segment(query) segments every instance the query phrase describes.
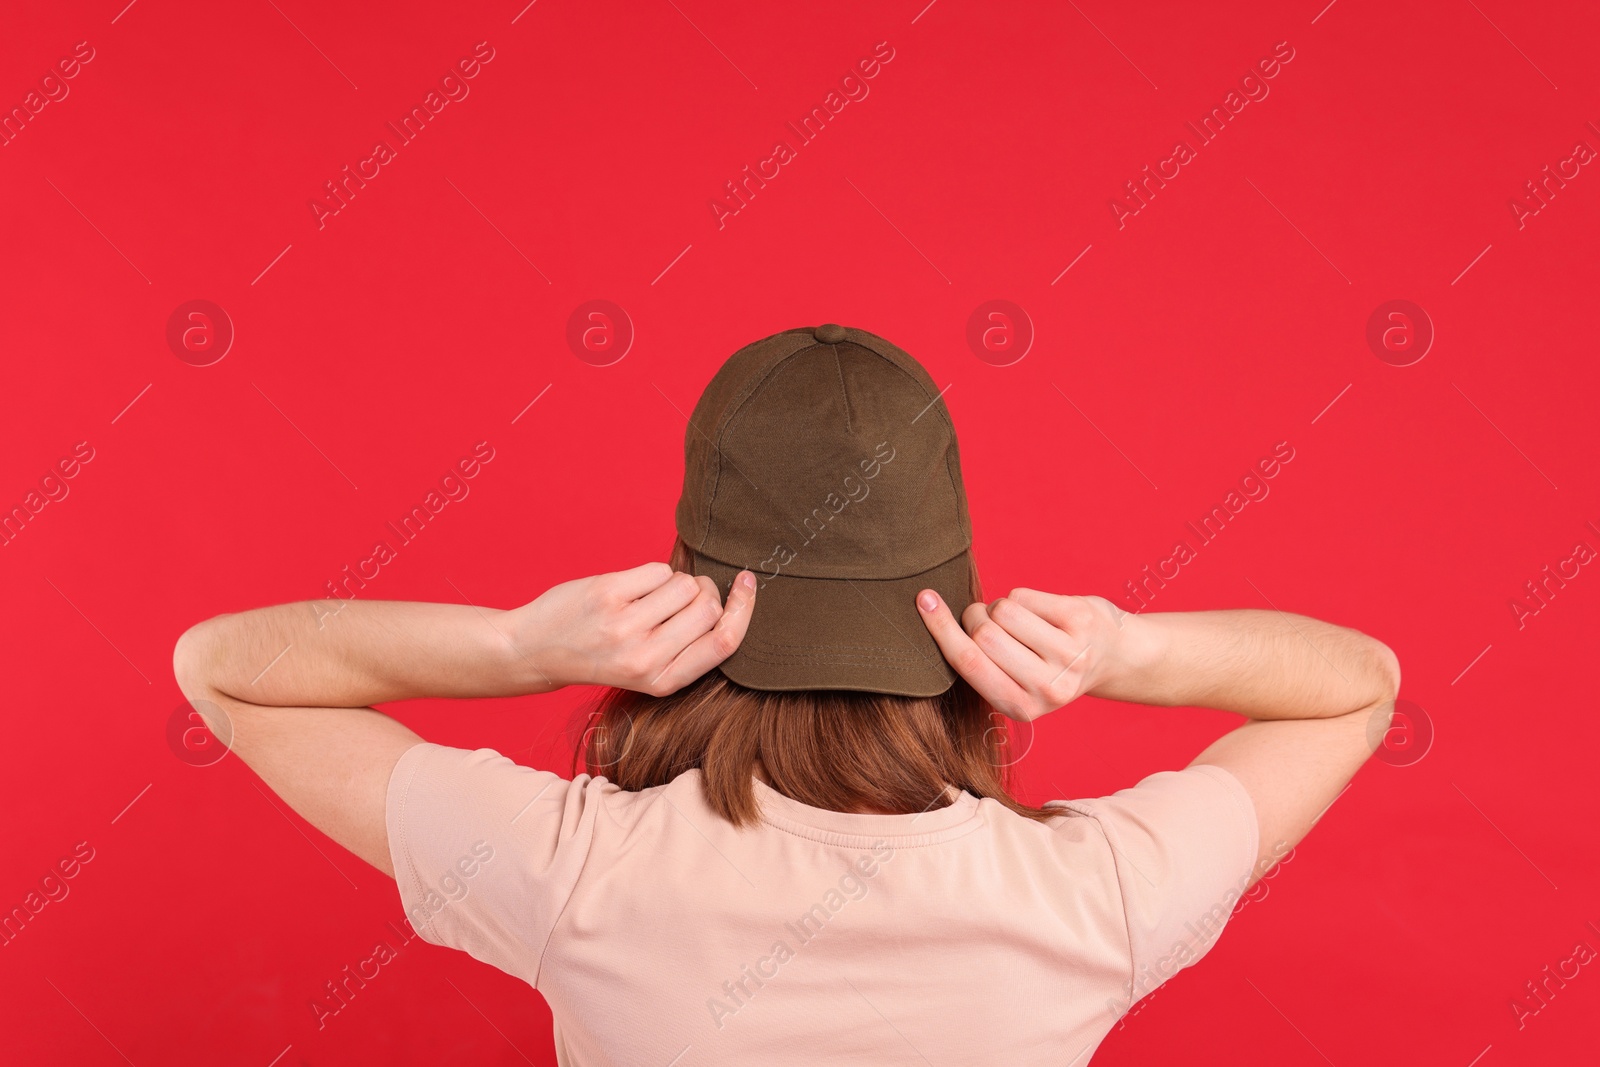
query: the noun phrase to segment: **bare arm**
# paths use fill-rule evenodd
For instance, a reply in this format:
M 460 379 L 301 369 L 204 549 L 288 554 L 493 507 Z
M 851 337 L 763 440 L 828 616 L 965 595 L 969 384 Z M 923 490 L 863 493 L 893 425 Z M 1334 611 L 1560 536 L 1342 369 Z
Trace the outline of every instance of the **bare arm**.
M 1264 610 L 1241 609 L 1120 615 L 1117 654 L 1091 691 L 1096 696 L 1151 705 L 1204 707 L 1232 711 L 1254 720 L 1333 718 L 1395 696 L 1399 682 L 1399 663 L 1387 646 L 1361 632 L 1302 615 Z
M 204 675 L 212 690 L 236 700 L 266 706 L 318 705 L 351 708 L 424 696 L 471 698 L 521 695 L 555 688 L 541 683 L 525 656 L 519 656 L 507 631 L 508 611 L 443 603 L 350 601 L 336 613 L 320 611 L 320 601 L 283 604 L 215 617 L 196 625 L 180 639 L 177 658 Z
M 423 739 L 397 721 L 365 705 L 426 695 L 455 696 L 511 695 L 510 655 L 489 622 L 468 606 L 395 602 L 350 602 L 335 616 L 316 614 L 316 602 L 302 602 L 219 616 L 193 626 L 181 636 L 174 649 L 174 672 L 182 691 L 216 736 L 303 817 L 373 866 L 392 875 L 384 817 L 387 780 L 400 755 Z
M 1263 875 L 1285 850 L 1298 844 L 1371 755 L 1387 729 L 1400 683 L 1399 659 L 1386 645 L 1360 632 L 1304 616 L 1273 611 L 1231 610 L 1124 616 L 1122 631 L 1128 662 L 1091 690 L 1097 695 L 1139 703 L 1209 707 L 1236 712 L 1251 720 L 1210 744 L 1190 763 L 1221 766 L 1235 775 L 1250 794 L 1257 812 L 1261 846 L 1254 878 Z
M 971 604 L 959 625 L 942 603 L 922 615 L 952 664 L 1002 712 L 1022 720 L 1037 717 L 1086 693 L 1124 701 L 1171 706 L 1203 706 L 1235 712 L 1252 720 L 1218 739 L 1191 762 L 1224 767 L 1238 778 L 1253 799 L 1261 832 L 1257 879 L 1286 848 L 1295 846 L 1373 752 L 1386 727 L 1400 683 L 1399 661 L 1388 647 L 1363 633 L 1303 616 L 1271 611 L 1241 610 L 1129 615 L 1102 598 L 1061 596 L 1020 589 L 990 605 Z
M 174 648 L 174 672 L 181 689 L 217 736 L 295 810 L 335 840 L 392 877 L 384 813 L 388 780 L 400 756 L 423 738 L 367 704 L 425 697 L 492 697 L 547 692 L 571 683 L 615 685 L 655 693 L 672 692 L 728 657 L 742 639 L 754 595 L 753 584 L 736 586 L 725 608 L 711 580 L 675 574 L 666 564 L 657 563 L 558 585 L 528 605 L 510 610 L 409 602 L 350 602 L 335 615 L 301 602 L 218 616 L 186 630 Z

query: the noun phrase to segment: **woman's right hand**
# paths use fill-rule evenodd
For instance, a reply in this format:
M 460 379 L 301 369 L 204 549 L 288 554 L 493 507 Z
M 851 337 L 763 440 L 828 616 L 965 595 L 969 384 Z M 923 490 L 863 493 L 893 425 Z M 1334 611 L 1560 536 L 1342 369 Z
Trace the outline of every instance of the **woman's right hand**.
M 570 581 L 553 587 L 533 601 L 508 613 L 511 643 L 516 655 L 510 666 L 522 680 L 522 692 L 542 692 L 572 684 L 610 685 L 662 697 L 683 687 L 727 659 L 740 645 L 748 626 L 756 593 L 754 575 L 745 570 L 739 573 L 725 605 L 711 578 L 675 572 L 666 563 L 656 562 L 625 570 Z
M 917 598 L 920 615 L 951 666 L 1000 713 L 1022 722 L 1036 719 L 1105 684 L 1125 663 L 1122 619 L 1127 615 L 1103 597 L 1059 595 L 1028 589 L 1017 589 L 987 605 L 977 601 L 966 608 L 959 623 L 943 600 L 933 590 L 922 590 Z

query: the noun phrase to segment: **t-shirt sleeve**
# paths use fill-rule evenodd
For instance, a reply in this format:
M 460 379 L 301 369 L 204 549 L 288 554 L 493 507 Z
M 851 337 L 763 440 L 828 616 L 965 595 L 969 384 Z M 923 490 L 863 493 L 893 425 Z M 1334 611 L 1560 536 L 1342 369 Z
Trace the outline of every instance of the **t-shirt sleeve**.
M 1252 800 L 1239 780 L 1223 767 L 1196 764 L 1183 770 L 1153 773 L 1134 786 L 1097 799 L 1050 803 L 1095 819 L 1110 846 L 1126 920 L 1133 967 L 1134 1002 L 1181 969 L 1195 963 L 1209 951 L 1246 888 L 1259 850 L 1259 830 Z
M 405 914 L 418 935 L 430 943 L 466 951 L 473 957 L 536 985 L 544 948 L 580 874 L 593 841 L 596 814 L 612 784 L 583 774 L 570 781 L 556 774 L 520 766 L 492 749 L 471 750 L 421 743 L 405 751 L 394 768 L 387 791 L 386 818 L 391 858 Z

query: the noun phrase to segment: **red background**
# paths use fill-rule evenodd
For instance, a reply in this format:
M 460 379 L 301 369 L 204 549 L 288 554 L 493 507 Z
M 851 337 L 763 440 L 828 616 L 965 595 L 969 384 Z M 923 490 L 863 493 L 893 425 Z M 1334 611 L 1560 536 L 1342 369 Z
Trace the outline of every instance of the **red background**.
M 13 4 L 0 48 L 0 105 L 11 109 L 81 40 L 95 56 L 1 153 L 5 379 L 0 504 L 10 510 L 81 440 L 95 456 L 0 554 L 8 674 L 0 906 L 10 910 L 81 840 L 95 856 L 0 954 L 6 1060 L 95 1064 L 551 1063 L 548 1013 L 535 992 L 467 957 L 414 942 L 320 1031 L 308 1003 L 401 918 L 394 885 L 291 815 L 234 759 L 193 767 L 168 747 L 173 640 L 203 616 L 316 596 L 482 439 L 496 459 L 362 595 L 514 606 L 556 582 L 665 555 L 688 410 L 720 361 L 746 342 L 792 326 L 838 321 L 892 338 L 950 386 L 986 583 L 1116 596 L 1282 440 L 1296 458 L 1151 604 L 1154 610 L 1274 606 L 1361 628 L 1392 645 L 1437 737 L 1420 762 L 1370 764 L 1202 965 L 1175 978 L 1105 1043 L 1096 1063 L 1512 1065 L 1563 1062 L 1595 1049 L 1600 977 L 1586 968 L 1520 1026 L 1509 1002 L 1582 941 L 1600 949 L 1591 659 L 1600 582 L 1586 567 L 1520 627 L 1509 602 L 1582 541 L 1599 548 L 1592 319 L 1600 176 L 1588 165 L 1520 228 L 1508 202 L 1582 140 L 1600 149 L 1594 60 L 1600 17 L 1589 5 L 1309 3 L 984 5 L 958 0 L 768 6 L 717 1 L 344 4 Z M 1234 720 L 1222 713 L 1085 702 L 1042 722 L 1020 772 L 1029 799 L 1100 794 L 1186 761 Z M 583 692 L 545 698 L 396 708 L 423 736 L 566 769 Z M 481 40 L 495 50 L 470 87 L 320 230 L 308 203 Z M 720 230 L 708 203 L 883 40 L 895 51 L 869 88 Z M 1108 202 L 1283 41 L 1295 50 L 1270 87 L 1120 230 Z M 1425 308 L 1438 336 L 1420 363 L 1389 366 L 1365 342 L 1368 315 L 1392 298 Z M 991 298 L 1023 307 L 1037 338 L 1020 363 L 993 367 L 967 348 L 968 316 Z M 224 308 L 237 337 L 220 363 L 192 367 L 167 347 L 167 318 L 192 298 Z M 591 298 L 619 304 L 637 332 L 626 358 L 598 368 L 568 349 L 567 318 Z

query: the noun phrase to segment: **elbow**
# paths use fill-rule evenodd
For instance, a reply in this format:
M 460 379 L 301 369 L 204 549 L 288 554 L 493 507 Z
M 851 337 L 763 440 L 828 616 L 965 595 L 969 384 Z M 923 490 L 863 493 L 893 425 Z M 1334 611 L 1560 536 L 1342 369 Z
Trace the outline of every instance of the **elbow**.
M 184 695 L 191 698 L 202 693 L 207 688 L 210 669 L 214 660 L 214 646 L 211 640 L 211 624 L 209 620 L 193 625 L 181 634 L 174 646 L 173 653 L 173 675 Z
M 1380 683 L 1380 700 L 1393 701 L 1398 697 L 1401 683 L 1401 667 L 1396 653 L 1388 646 L 1380 642 L 1375 642 L 1377 653 L 1377 666 Z
M 221 704 L 228 696 L 213 683 L 218 644 L 215 638 L 213 620 L 208 620 L 191 627 L 180 635 L 173 648 L 173 673 L 181 692 L 191 707 L 225 749 L 234 750 L 234 718 Z

